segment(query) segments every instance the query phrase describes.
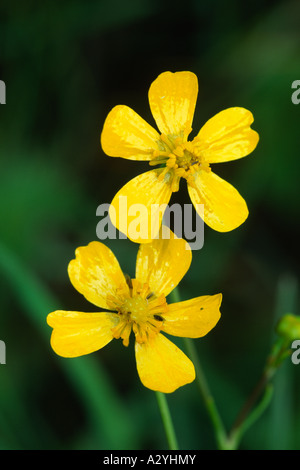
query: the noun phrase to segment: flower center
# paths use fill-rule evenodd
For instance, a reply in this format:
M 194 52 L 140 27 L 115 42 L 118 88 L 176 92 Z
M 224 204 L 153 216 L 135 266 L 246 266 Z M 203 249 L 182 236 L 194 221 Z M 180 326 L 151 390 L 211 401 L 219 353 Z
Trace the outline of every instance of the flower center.
M 159 144 L 160 150 L 153 151 L 152 158 L 149 162 L 150 166 L 161 165 L 166 165 L 164 169 L 159 176 L 159 180 L 163 180 L 168 173 L 169 173 L 172 178 L 169 177 L 172 187 L 172 191 L 178 191 L 180 178 L 184 177 L 189 183 L 193 185 L 193 174 L 200 169 L 208 172 L 211 171 L 209 163 L 205 161 L 198 148 L 194 147 L 193 142 L 187 142 L 187 136 L 191 129 L 184 131 L 181 136 L 176 136 L 161 134 Z
M 128 346 L 131 332 L 133 330 L 137 342 L 142 343 L 147 342 L 150 337 L 159 333 L 164 321 L 163 315 L 168 309 L 167 303 L 164 295 L 157 297 L 151 291 L 147 283 L 142 285 L 139 281 L 134 279 L 127 281 L 130 288 L 130 296 L 123 296 L 114 298 L 114 300 L 108 299 L 114 304 L 113 309 L 117 311 L 118 324 L 112 330 L 114 338 L 122 338 L 124 346 Z
M 145 317 L 145 314 L 148 310 L 148 304 L 147 300 L 139 296 L 134 297 L 126 299 L 123 305 L 122 304 L 121 313 L 124 315 L 130 315 L 132 321 L 139 323 L 143 322 Z

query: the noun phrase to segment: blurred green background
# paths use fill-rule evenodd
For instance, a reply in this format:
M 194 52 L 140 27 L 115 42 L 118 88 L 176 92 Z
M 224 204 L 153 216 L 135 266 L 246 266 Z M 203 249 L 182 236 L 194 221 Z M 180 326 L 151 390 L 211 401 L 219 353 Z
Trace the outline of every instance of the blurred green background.
M 55 309 L 91 311 L 91 307 L 70 284 L 66 270 L 77 246 L 96 240 L 96 210 L 99 204 L 111 202 L 116 191 L 131 178 L 149 168 L 146 163 L 109 158 L 101 151 L 99 139 L 105 116 L 114 105 L 123 104 L 130 106 L 154 126 L 146 96 L 151 82 L 163 71 L 191 70 L 199 77 L 199 94 L 193 127 L 195 132 L 215 113 L 230 106 L 242 106 L 252 111 L 255 121 L 252 127 L 261 135 L 256 151 L 247 158 L 213 167 L 215 171 L 235 186 L 246 199 L 250 212 L 248 221 L 232 233 L 220 234 L 206 227 L 204 249 L 193 252 L 193 264 L 180 286 L 182 299 L 205 294 L 223 293 L 222 317 L 216 328 L 206 337 L 196 342 L 204 370 L 226 426 L 231 426 L 241 406 L 259 377 L 274 337 L 274 326 L 279 316 L 287 312 L 298 313 L 299 219 L 299 141 L 300 107 L 291 102 L 291 83 L 300 77 L 299 1 L 211 1 L 111 0 L 26 2 L 2 0 L 0 8 L 0 77 L 7 85 L 6 105 L 0 106 L 0 218 L 0 339 L 6 343 L 7 363 L 0 365 L 0 449 L 163 449 L 167 447 L 154 394 L 140 384 L 135 368 L 133 341 L 126 350 L 118 340 L 93 355 L 71 360 L 57 357 L 49 346 L 51 330 L 46 324 L 46 314 Z M 300 449 L 300 367 L 287 360 L 276 376 L 274 397 L 269 408 L 244 437 L 241 444 L 242 449 Z M 180 389 L 168 397 L 180 447 L 184 449 L 214 449 L 215 445 L 212 428 L 194 383 Z M 126 272 L 133 274 L 138 246 L 126 240 L 107 240 Z M 170 202 L 189 202 L 183 183 L 180 191 Z

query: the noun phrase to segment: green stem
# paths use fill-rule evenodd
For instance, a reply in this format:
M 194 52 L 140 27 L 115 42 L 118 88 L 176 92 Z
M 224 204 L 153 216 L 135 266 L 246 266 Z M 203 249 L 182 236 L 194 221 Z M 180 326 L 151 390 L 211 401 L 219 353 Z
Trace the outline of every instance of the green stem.
M 224 450 L 230 447 L 228 442 L 227 437 L 226 431 L 219 413 L 214 399 L 212 395 L 205 377 L 193 340 L 184 337 L 184 341 L 186 348 L 187 352 L 194 365 L 196 373 L 196 382 L 214 429 L 216 441 L 220 450 Z
M 286 351 L 288 346 L 282 338 L 278 338 L 273 346 L 267 359 L 266 364 L 260 379 L 257 383 L 248 399 L 242 408 L 229 434 L 229 440 L 233 442 L 236 448 L 238 445 L 243 435 L 262 414 L 270 403 L 273 393 L 273 388 L 270 383 L 274 375 L 286 356 Z
M 174 428 L 166 397 L 164 393 L 156 391 L 155 393 L 160 411 L 165 431 L 170 451 L 171 450 L 178 450 L 178 446 Z
M 238 416 L 229 434 L 226 431 L 205 377 L 198 355 L 195 345 L 192 339 L 184 338 L 185 347 L 188 355 L 194 364 L 196 373 L 196 382 L 200 392 L 213 426 L 218 447 L 220 450 L 237 449 L 243 435 L 262 414 L 269 404 L 271 400 L 273 388 L 270 384 L 271 380 L 279 367 L 288 354 L 288 346 L 285 340 L 279 337 L 275 342 L 267 359 L 265 368 L 259 381 Z M 180 296 L 177 287 L 171 294 L 173 302 L 180 302 Z
M 206 379 L 203 371 L 195 345 L 192 339 L 184 338 L 184 342 L 186 349 L 188 355 L 192 361 L 194 365 L 196 373 L 196 382 L 202 398 L 213 426 L 217 443 L 219 449 L 228 449 L 230 444 L 227 438 L 227 434 L 213 397 L 211 393 Z M 180 302 L 180 297 L 178 287 L 172 291 L 171 296 L 173 302 Z
M 232 431 L 230 432 L 229 441 L 231 441 L 234 448 L 237 448 L 244 434 L 260 417 L 269 405 L 273 395 L 273 388 L 271 384 L 266 384 L 265 391 L 260 401 L 254 409 L 246 415 L 240 423 L 232 428 Z

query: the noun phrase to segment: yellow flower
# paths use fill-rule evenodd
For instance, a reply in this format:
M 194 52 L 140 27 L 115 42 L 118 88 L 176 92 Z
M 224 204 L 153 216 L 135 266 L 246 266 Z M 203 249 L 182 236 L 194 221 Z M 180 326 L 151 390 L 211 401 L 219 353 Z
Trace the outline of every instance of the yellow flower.
M 204 204 L 204 222 L 213 229 L 222 232 L 233 230 L 244 222 L 248 215 L 248 209 L 245 201 L 234 187 L 211 171 L 211 164 L 225 162 L 241 158 L 254 151 L 259 139 L 258 134 L 250 128 L 253 119 L 252 112 L 240 107 L 234 107 L 221 111 L 208 121 L 192 141 L 187 140 L 190 133 L 198 92 L 198 81 L 196 75 L 190 72 L 184 71 L 174 73 L 168 72 L 162 73 L 151 85 L 149 91 L 149 102 L 151 111 L 160 133 L 140 117 L 135 111 L 124 105 L 115 106 L 106 118 L 101 136 L 101 144 L 104 152 L 111 157 L 120 157 L 132 160 L 149 161 L 150 166 L 160 165 L 160 169 L 153 169 L 138 176 L 127 183 L 116 195 L 112 201 L 110 215 L 113 224 L 131 239 L 128 229 L 132 215 L 129 211 L 130 206 L 135 203 L 144 204 L 148 209 L 147 215 L 141 221 L 141 225 L 148 227 L 148 236 L 134 241 L 149 242 L 153 236 L 153 227 L 157 227 L 161 224 L 163 213 L 159 212 L 151 213 L 151 205 L 169 204 L 172 192 L 178 191 L 181 177 L 186 179 L 188 191 L 192 202 L 197 211 L 197 205 Z M 128 217 L 121 216 L 123 209 L 121 202 L 121 196 L 127 197 Z
M 221 294 L 199 297 L 189 300 L 171 304 L 167 304 L 166 297 L 178 284 L 189 268 L 191 261 L 191 251 L 186 241 L 177 237 L 171 232 L 170 239 L 158 239 L 148 244 L 140 245 L 137 256 L 135 278 L 130 279 L 124 275 L 112 251 L 101 242 L 95 241 L 76 250 L 76 258 L 69 263 L 68 272 L 72 284 L 86 299 L 104 311 L 89 313 L 74 311 L 54 311 L 48 315 L 47 322 L 53 329 L 51 337 L 51 346 L 56 353 L 64 357 L 75 357 L 91 353 L 102 348 L 114 338 L 122 338 L 124 346 L 128 346 L 131 332 L 135 334 L 135 352 L 138 373 L 143 384 L 151 389 L 167 393 L 195 380 L 195 372 L 193 364 L 181 350 L 162 333 L 183 337 L 197 338 L 206 335 L 216 324 L 220 317 Z

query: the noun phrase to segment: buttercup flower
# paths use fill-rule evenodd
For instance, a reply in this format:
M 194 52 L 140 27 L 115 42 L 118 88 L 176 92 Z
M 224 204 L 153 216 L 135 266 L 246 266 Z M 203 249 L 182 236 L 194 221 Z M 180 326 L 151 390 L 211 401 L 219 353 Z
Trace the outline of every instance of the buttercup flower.
M 147 212 L 141 219 L 141 226 L 148 227 L 148 236 L 133 241 L 148 242 L 154 237 L 153 227 L 159 227 L 162 220 L 163 212 L 158 210 L 159 205 L 168 204 L 173 192 L 178 191 L 180 179 L 184 178 L 187 182 L 188 191 L 192 202 L 201 217 L 200 205 L 204 205 L 204 222 L 213 229 L 222 232 L 230 231 L 241 225 L 248 216 L 248 209 L 245 201 L 234 187 L 211 171 L 211 164 L 229 161 L 241 158 L 251 153 L 255 148 L 259 139 L 258 134 L 249 127 L 253 121 L 252 112 L 240 107 L 233 107 L 222 111 L 206 122 L 192 141 L 188 141 L 198 93 L 198 81 L 196 75 L 190 72 L 184 71 L 175 73 L 167 72 L 163 73 L 151 84 L 148 97 L 151 111 L 160 133 L 159 133 L 128 106 L 120 105 L 113 108 L 106 118 L 101 136 L 101 144 L 104 152 L 111 157 L 120 157 L 131 160 L 149 161 L 150 166 L 160 165 L 158 169 L 152 169 L 132 179 L 117 193 L 111 204 L 110 217 L 114 225 L 122 232 L 132 239 L 128 230 L 129 222 L 132 218 L 130 207 L 137 203 L 145 205 Z M 127 218 L 123 213 L 122 197 L 126 197 Z M 151 206 L 158 209 L 151 212 Z
M 191 252 L 186 241 L 178 238 L 171 232 L 169 239 L 158 239 L 148 244 L 140 245 L 137 256 L 135 278 L 130 279 L 124 275 L 116 258 L 110 249 L 100 242 L 95 241 L 76 250 L 76 258 L 71 261 L 68 268 L 69 277 L 74 287 L 89 301 L 104 311 L 90 313 L 57 310 L 48 315 L 47 322 L 52 327 L 51 344 L 54 351 L 59 355 L 66 357 L 75 357 L 91 353 L 102 348 L 115 338 L 122 338 L 124 346 L 128 346 L 131 332 L 135 334 L 135 352 L 138 373 L 143 384 L 150 389 L 167 393 L 195 380 L 195 372 L 193 364 L 187 356 L 162 333 L 183 337 L 197 338 L 206 335 L 216 324 L 220 317 L 221 294 L 199 297 L 189 300 L 171 304 L 167 303 L 166 296 L 175 288 L 187 271 L 191 262 Z

